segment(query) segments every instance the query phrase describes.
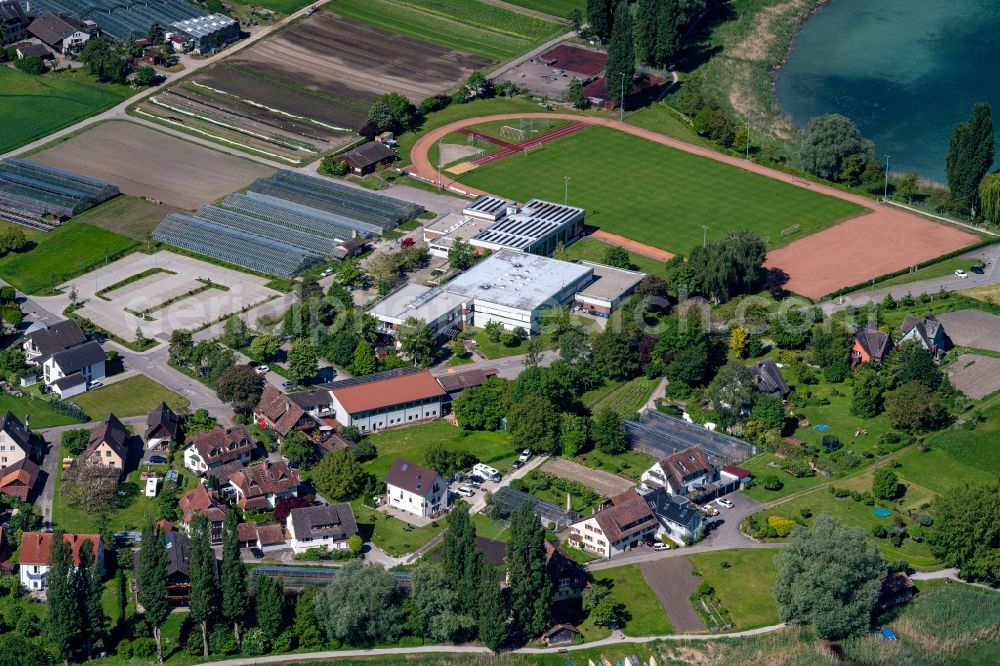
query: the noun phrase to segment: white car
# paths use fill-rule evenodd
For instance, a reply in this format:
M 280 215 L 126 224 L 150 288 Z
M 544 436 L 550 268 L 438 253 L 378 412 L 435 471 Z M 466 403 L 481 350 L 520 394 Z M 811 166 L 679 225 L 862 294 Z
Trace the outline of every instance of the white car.
M 254 368 L 257 375 L 263 375 L 267 374 L 270 370 L 267 365 L 260 365 Z
M 665 551 L 670 549 L 668 545 L 661 541 L 657 541 L 652 544 L 653 551 Z
M 103 383 L 102 382 L 98 380 L 99 381 L 94 381 L 90 383 L 90 389 L 94 389 L 103 387 Z
M 730 500 L 725 498 L 721 498 L 717 500 L 718 504 L 723 507 L 728 509 L 732 509 L 734 507 L 734 503 Z
M 531 450 L 525 449 L 527 450 L 522 451 L 521 455 L 519 456 L 518 461 L 523 464 L 527 462 L 531 458 L 532 454 Z
M 472 487 L 467 485 L 464 485 L 457 488 L 455 492 L 459 495 L 463 497 L 472 497 L 475 495 L 475 491 Z
M 955 275 L 961 279 L 965 279 L 968 278 L 968 273 L 962 269 L 958 269 L 955 271 Z
M 333 274 L 334 270 L 331 268 L 326 268 L 321 274 L 322 277 L 326 277 Z

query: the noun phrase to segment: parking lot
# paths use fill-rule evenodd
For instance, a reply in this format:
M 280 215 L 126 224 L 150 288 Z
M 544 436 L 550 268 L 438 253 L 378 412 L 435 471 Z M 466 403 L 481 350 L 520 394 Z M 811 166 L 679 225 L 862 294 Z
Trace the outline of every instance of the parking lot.
M 662 606 L 673 628 L 679 632 L 705 631 L 706 627 L 703 621 L 694 610 L 689 598 L 697 589 L 700 581 L 692 572 L 692 563 L 684 557 L 672 557 L 649 562 L 643 562 L 639 566 L 647 582 Z
M 66 292 L 74 288 L 83 307 L 76 312 L 97 326 L 129 342 L 136 341 L 136 329 L 140 327 L 145 338 L 167 341 L 171 331 L 181 328 L 194 330 L 277 297 L 279 293 L 265 286 L 267 279 L 246 274 L 169 252 L 159 252 L 152 255 L 135 253 L 95 271 L 84 275 L 61 287 Z

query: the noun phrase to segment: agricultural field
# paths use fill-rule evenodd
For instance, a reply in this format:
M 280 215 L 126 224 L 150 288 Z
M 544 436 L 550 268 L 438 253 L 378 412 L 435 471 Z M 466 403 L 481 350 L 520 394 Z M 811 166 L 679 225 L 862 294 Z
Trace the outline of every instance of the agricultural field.
M 512 59 L 565 30 L 561 25 L 518 13 L 477 0 L 334 0 L 325 7 L 328 11 L 396 33 L 435 43 L 497 62 Z
M 83 222 L 102 229 L 141 241 L 146 240 L 154 228 L 169 214 L 182 210 L 165 204 L 158 204 L 141 197 L 122 195 L 73 217 L 76 222 Z
M 521 201 L 534 197 L 560 201 L 564 193 L 563 176 L 570 176 L 570 203 L 587 209 L 587 224 L 683 256 L 703 241 L 703 225 L 709 226 L 708 239 L 721 239 L 730 231 L 748 226 L 769 241 L 769 247 L 777 247 L 865 212 L 858 204 L 808 191 L 783 182 L 604 127 L 593 127 L 545 145 L 543 149 L 486 164 L 457 178 L 464 184 Z M 782 231 L 797 226 L 796 233 L 782 238 Z M 625 178 L 609 179 L 608 173 L 625 174 Z
M 35 245 L 32 249 L 0 258 L 0 277 L 23 293 L 37 295 L 52 294 L 56 286 L 65 282 L 132 251 L 138 247 L 138 243 L 132 239 L 77 220 L 72 220 L 50 232 L 44 233 L 30 232 L 26 234 Z
M 639 377 L 605 391 L 598 395 L 594 401 L 588 405 L 592 412 L 596 413 L 608 408 L 618 413 L 624 418 L 634 418 L 637 413 L 648 401 L 653 391 L 659 383 L 659 379 L 651 379 L 644 377 Z
M 4 130 L 0 135 L 0 153 L 4 153 L 96 114 L 115 105 L 132 93 L 129 87 L 110 84 L 98 84 L 93 77 L 80 70 L 53 72 L 40 76 L 29 75 L 11 67 L 3 66 L 0 70 L 0 116 L 4 122 Z
M 575 9 L 585 15 L 586 5 L 586 0 L 506 0 L 508 4 L 519 6 L 527 9 L 544 13 L 559 18 L 567 18 L 571 11 Z
M 106 181 L 117 186 L 123 193 L 161 201 L 178 208 L 190 210 L 247 186 L 255 180 L 273 175 L 275 169 L 177 138 L 131 122 L 113 121 L 95 126 L 78 135 L 55 144 L 32 157 L 32 161 Z

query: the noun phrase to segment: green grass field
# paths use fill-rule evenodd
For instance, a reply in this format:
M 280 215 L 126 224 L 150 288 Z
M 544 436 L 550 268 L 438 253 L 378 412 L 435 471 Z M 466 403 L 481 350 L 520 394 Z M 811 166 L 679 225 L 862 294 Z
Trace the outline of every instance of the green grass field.
M 165 204 L 156 204 L 140 197 L 121 195 L 74 217 L 75 222 L 83 222 L 111 232 L 123 235 L 136 240 L 146 240 L 154 228 L 169 214 L 181 210 Z
M 985 421 L 980 423 L 975 430 L 950 429 L 931 436 L 927 442 L 930 446 L 947 454 L 951 458 L 969 468 L 974 468 L 979 472 L 996 476 L 1000 475 L 1000 458 L 997 454 L 997 443 L 1000 438 L 1000 401 L 983 410 Z
M 592 127 L 544 146 L 541 150 L 492 162 L 458 177 L 461 183 L 522 201 L 535 197 L 562 201 L 565 175 L 570 177 L 570 204 L 587 208 L 587 224 L 675 253 L 686 255 L 703 240 L 703 225 L 707 225 L 709 239 L 721 239 L 731 230 L 748 227 L 769 240 L 772 248 L 808 235 L 865 211 L 861 206 L 808 191 L 798 187 L 603 127 Z M 797 223 L 801 231 L 782 240 L 779 232 Z
M 600 263 L 604 262 L 607 250 L 616 247 L 597 239 L 590 237 L 585 237 L 566 247 L 566 259 L 575 261 L 584 260 Z M 630 260 L 641 271 L 651 275 L 666 276 L 665 262 L 660 261 L 637 253 L 629 252 Z
M 10 254 L 0 259 L 0 277 L 24 293 L 38 295 L 51 294 L 54 288 L 60 284 L 126 254 L 138 246 L 137 241 L 79 221 L 71 221 L 48 233 L 29 234 L 29 238 L 37 244 L 33 249 L 17 254 Z
M 3 120 L 4 131 L 0 135 L 0 153 L 6 152 L 98 113 L 115 105 L 132 93 L 129 87 L 110 84 L 99 84 L 81 69 L 35 76 L 24 73 L 11 67 L 3 66 L 0 70 L 0 116 Z
M 260 0 L 257 5 L 286 15 L 291 14 L 311 4 L 311 0 Z
M 634 418 L 636 414 L 646 403 L 659 381 L 658 379 L 649 379 L 645 377 L 638 377 L 611 390 L 602 395 L 590 407 L 592 412 L 596 413 L 604 409 L 610 409 L 617 412 L 624 418 Z
M 497 468 L 505 467 L 516 458 L 519 452 L 515 451 L 509 441 L 509 437 L 505 432 L 465 431 L 441 419 L 427 424 L 380 432 L 371 438 L 376 446 L 378 457 L 364 465 L 378 479 L 382 480 L 395 459 L 401 458 L 420 465 L 425 464 L 424 452 L 432 444 L 439 444 L 447 449 L 469 451 L 483 462 Z
M 403 521 L 384 513 L 363 506 L 359 500 L 355 500 L 352 504 L 360 532 L 375 545 L 391 556 L 395 557 L 414 552 L 443 530 L 446 524 L 444 520 L 439 521 L 436 527 L 432 524 L 416 528 Z
M 977 261 L 963 258 L 951 258 L 921 269 L 877 283 L 878 288 L 902 285 L 924 280 L 948 276 L 952 275 L 956 269 L 961 269 L 969 272 L 972 267 L 977 265 Z M 957 277 L 954 278 L 957 284 L 961 279 Z
M 778 549 L 740 549 L 700 553 L 686 556 L 703 579 L 714 587 L 716 595 L 730 614 L 738 630 L 777 624 L 779 620 L 777 603 L 773 595 L 776 574 L 773 559 Z M 722 566 L 723 561 L 729 564 L 728 568 Z
M 600 469 L 634 481 L 639 481 L 643 472 L 651 465 L 654 459 L 646 454 L 630 450 L 618 455 L 607 455 L 595 449 L 593 449 L 577 457 L 574 461 L 594 469 Z
M 92 419 L 103 419 L 110 412 L 121 418 L 147 414 L 163 400 L 175 411 L 185 409 L 190 406 L 190 401 L 182 396 L 173 392 L 143 375 L 137 375 L 132 377 L 74 397 L 73 401 L 83 408 Z
M 587 4 L 585 0 L 507 0 L 508 4 L 515 5 L 536 11 L 545 13 L 558 18 L 567 18 L 569 14 L 573 9 L 577 9 L 584 15 Z
M 673 110 L 664 103 L 655 103 L 633 112 L 625 114 L 625 123 L 644 128 L 698 145 L 707 145 L 704 139 L 699 136 L 679 112 Z
M 22 423 L 26 414 L 30 417 L 30 426 L 35 429 L 52 427 L 72 424 L 78 422 L 73 418 L 54 411 L 48 406 L 45 400 L 37 398 L 33 399 L 27 396 L 17 397 L 3 391 L 0 395 L 0 416 L 7 411 L 12 412 Z
M 534 46 L 559 33 L 563 26 L 474 0 L 335 0 L 325 5 L 327 10 L 389 31 L 413 37 L 498 61 L 510 59 L 529 50 Z
M 612 597 L 625 605 L 627 617 L 623 627 L 624 632 L 630 636 L 666 635 L 673 632 L 663 609 L 637 565 L 627 565 L 594 572 L 594 577 L 597 582 L 606 581 L 612 585 Z M 605 636 L 609 633 L 605 627 L 597 627 L 588 619 L 578 627 L 586 638 Z

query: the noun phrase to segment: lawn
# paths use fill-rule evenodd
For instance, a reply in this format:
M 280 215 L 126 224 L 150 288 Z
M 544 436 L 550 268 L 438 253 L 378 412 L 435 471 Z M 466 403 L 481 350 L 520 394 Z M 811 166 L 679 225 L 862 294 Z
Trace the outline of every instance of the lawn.
M 970 477 L 977 478 L 986 475 L 1000 476 L 1000 455 L 997 455 L 997 444 L 1000 439 L 1000 401 L 982 411 L 986 421 L 981 421 L 974 430 L 951 429 L 934 434 L 928 440 L 929 447 L 946 453 L 952 459 L 963 465 L 962 470 L 966 471 L 972 468 L 976 470 Z M 927 483 L 933 483 L 933 479 L 927 479 Z M 946 482 L 943 478 L 938 482 Z M 934 474 L 932 468 L 929 473 Z
M 813 233 L 863 213 L 864 207 L 691 154 L 604 127 L 592 127 L 545 145 L 541 150 L 489 163 L 457 178 L 464 184 L 521 201 L 534 197 L 557 201 L 564 195 L 564 176 L 571 177 L 570 203 L 587 209 L 587 224 L 684 256 L 703 241 L 703 225 L 709 226 L 708 239 L 721 239 L 729 232 L 746 226 L 768 240 L 772 248 Z M 779 232 L 795 223 L 801 231 L 783 239 Z M 609 173 L 633 176 L 611 178 Z M 636 165 L 642 165 L 643 174 L 636 173 Z
M 510 538 L 509 522 L 505 521 L 495 521 L 483 512 L 472 515 L 471 520 L 476 530 L 476 535 L 482 537 L 495 541 L 508 542 Z
M 773 559 L 778 550 L 760 549 L 739 549 L 700 553 L 687 556 L 703 580 L 715 587 L 715 593 L 733 619 L 737 630 L 778 624 L 778 607 L 773 595 L 776 574 Z M 729 567 L 723 567 L 723 562 L 728 563 Z
M 96 114 L 120 102 L 133 92 L 129 87 L 110 84 L 98 84 L 94 78 L 79 69 L 36 76 L 24 73 L 11 67 L 0 67 L 0 116 L 4 121 L 4 132 L 0 134 L 0 153 L 4 153 Z
M 514 12 L 476 0 L 334 0 L 325 7 L 330 11 L 390 31 L 499 61 L 508 60 L 529 50 L 534 46 L 559 33 L 564 27 L 554 23 Z
M 627 619 L 624 624 L 623 631 L 630 636 L 647 636 L 671 634 L 673 631 L 660 604 L 637 565 L 628 565 L 594 572 L 596 582 L 609 582 L 612 586 L 612 597 L 625 605 Z M 607 635 L 607 628 L 596 627 L 589 618 L 578 627 L 587 639 Z
M 658 378 L 651 379 L 644 377 L 638 377 L 612 389 L 599 397 L 590 407 L 592 412 L 596 413 L 608 408 L 617 412 L 624 418 L 634 418 L 637 413 L 648 401 L 654 390 L 659 382 Z
M 566 247 L 566 259 L 573 261 L 585 260 L 604 264 L 607 251 L 615 246 L 592 237 L 585 237 Z M 629 251 L 630 262 L 641 272 L 666 278 L 666 266 L 665 262 Z
M 755 479 L 768 475 L 775 475 L 782 483 L 782 487 L 776 491 L 767 490 L 760 484 L 754 484 L 752 488 L 746 489 L 744 493 L 756 500 L 767 503 L 830 480 L 824 477 L 817 475 L 810 477 L 794 477 L 777 467 L 770 466 L 771 462 L 781 466 L 783 459 L 770 453 L 763 453 L 739 465 L 750 472 Z
M 31 236 L 36 245 L 33 249 L 17 254 L 10 254 L 0 259 L 0 277 L 26 294 L 43 295 L 53 293 L 56 286 L 127 254 L 138 246 L 137 241 L 88 224 L 73 220 L 50 232 Z
M 168 389 L 143 375 L 137 375 L 75 397 L 73 400 L 95 420 L 103 418 L 110 412 L 121 418 L 147 414 L 164 401 L 175 411 L 185 409 L 191 405 L 188 399 Z
M 1000 283 L 992 283 L 994 284 L 984 285 L 960 291 L 961 295 L 988 303 L 996 303 L 1000 302 Z
M 446 522 L 442 520 L 422 527 L 414 527 L 403 521 L 384 513 L 363 506 L 360 500 L 356 500 L 351 503 L 358 525 L 360 533 L 368 540 L 391 556 L 396 557 L 416 551 L 444 529 Z
M 30 416 L 30 425 L 33 429 L 46 428 L 77 423 L 77 420 L 71 417 L 54 411 L 43 399 L 30 397 L 26 394 L 20 398 L 5 392 L 0 392 L 0 416 L 7 411 L 12 412 L 19 419 L 23 421 L 25 415 Z
M 157 204 L 140 197 L 122 195 L 101 204 L 74 217 L 75 222 L 83 222 L 108 231 L 141 241 L 146 240 L 154 228 L 169 214 L 181 210 L 165 204 Z
M 465 431 L 441 419 L 427 424 L 380 432 L 370 437 L 377 449 L 378 457 L 364 466 L 381 481 L 396 458 L 401 458 L 421 465 L 425 464 L 424 452 L 432 444 L 439 444 L 449 450 L 464 450 L 472 453 L 481 461 L 497 468 L 507 467 L 518 455 L 510 443 L 508 434 L 504 432 Z
M 524 140 L 509 136 L 503 136 L 503 127 L 508 126 L 515 128 L 522 127 L 518 119 L 509 120 L 493 121 L 469 126 L 470 129 L 482 134 L 510 143 L 521 143 L 568 125 L 572 121 L 561 119 L 552 119 L 547 121 L 538 119 L 533 120 L 532 130 L 527 130 Z
M 706 145 L 705 141 L 694 131 L 690 123 L 678 112 L 673 110 L 664 103 L 655 103 L 631 113 L 626 113 L 625 118 L 626 123 L 637 126 L 698 145 Z

